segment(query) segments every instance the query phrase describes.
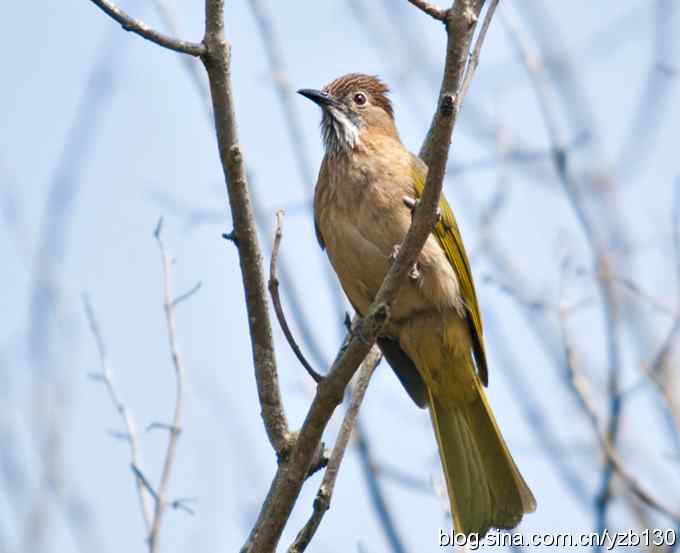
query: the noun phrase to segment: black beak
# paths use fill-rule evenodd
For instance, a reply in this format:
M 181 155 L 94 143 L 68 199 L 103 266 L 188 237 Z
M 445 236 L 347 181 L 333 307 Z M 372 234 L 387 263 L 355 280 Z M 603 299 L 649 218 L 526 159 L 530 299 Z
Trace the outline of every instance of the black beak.
M 330 106 L 335 104 L 334 99 L 326 92 L 318 90 L 312 89 L 301 89 L 296 91 L 303 96 L 314 102 L 321 107 Z

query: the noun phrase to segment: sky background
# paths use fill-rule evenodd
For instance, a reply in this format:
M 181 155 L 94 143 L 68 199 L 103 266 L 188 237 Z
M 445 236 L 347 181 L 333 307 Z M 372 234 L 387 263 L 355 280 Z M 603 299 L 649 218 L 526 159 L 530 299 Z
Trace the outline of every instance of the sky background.
M 158 483 L 167 435 L 162 431 L 143 432 L 152 422 L 169 422 L 174 402 L 174 378 L 165 329 L 160 256 L 152 234 L 159 217 L 165 216 L 164 239 L 174 258 L 173 283 L 176 295 L 202 281 L 200 292 L 178 308 L 178 339 L 187 370 L 186 409 L 169 496 L 195 498 L 195 516 L 169 510 L 162 533 L 163 551 L 234 551 L 244 542 L 276 468 L 259 415 L 237 251 L 220 237 L 231 225 L 213 129 L 206 115 L 206 102 L 185 68 L 189 60 L 127 33 L 88 1 L 14 2 L 5 7 L 1 36 L 4 84 L 0 89 L 0 308 L 0 450 L 0 551 L 23 551 L 31 536 L 44 535 L 42 551 L 145 551 L 144 534 L 125 443 L 110 436 L 122 426 L 103 386 L 87 377 L 101 366 L 82 311 L 81 294 L 89 294 L 101 328 L 118 389 L 140 428 L 144 472 Z M 551 145 L 530 79 L 498 16 L 493 22 L 454 136 L 446 191 L 472 259 L 490 352 L 490 400 L 511 449 L 540 506 L 518 529 L 523 532 L 592 531 L 593 498 L 600 481 L 601 456 L 589 422 L 568 389 L 558 358 L 563 354 L 554 306 L 587 302 L 566 324 L 583 368 L 599 398 L 606 384 L 603 324 L 588 245 L 545 153 Z M 589 212 L 613 252 L 614 267 L 654 299 L 645 301 L 619 290 L 623 317 L 644 327 L 621 325 L 622 389 L 635 389 L 625 404 L 620 446 L 635 473 L 676 508 L 678 504 L 677 455 L 664 432 L 656 394 L 639 376 L 668 331 L 677 300 L 671 225 L 678 165 L 678 10 L 674 1 L 563 2 L 540 8 L 528 0 L 504 2 L 499 11 L 516 21 L 531 47 L 547 61 L 551 106 L 570 149 L 573 173 L 587 192 Z M 309 159 L 304 173 L 297 163 L 261 35 L 246 0 L 226 3 L 227 36 L 233 47 L 232 76 L 241 144 L 260 212 L 260 238 L 267 260 L 277 208 L 287 210 L 280 262 L 291 278 L 282 285 L 284 309 L 298 301 L 316 344 L 301 338 L 301 345 L 322 371 L 342 340 L 342 300 L 314 235 L 310 204 L 314 177 L 322 156 L 318 109 L 300 96 L 290 98 L 304 134 L 299 147 Z M 403 1 L 262 2 L 270 16 L 289 88 L 317 88 L 348 71 L 380 75 L 391 87 L 400 136 L 416 152 L 428 127 L 439 84 L 446 37 L 438 24 Z M 450 527 L 436 489 L 442 482 L 428 414 L 414 407 L 385 362 L 376 371 L 360 415 L 401 538 L 408 551 L 435 551 L 439 527 Z M 370 502 L 356 450 L 351 448 L 342 466 L 331 504 L 311 551 L 390 551 Z M 301 424 L 314 389 L 274 323 L 281 386 L 291 426 Z M 203 2 L 167 1 L 182 38 L 198 41 L 202 35 Z M 565 464 L 582 479 L 587 499 L 567 483 L 537 436 L 537 424 L 547 425 Z M 308 480 L 281 542 L 286 547 L 309 515 L 321 476 Z M 120 6 L 155 28 L 168 30 L 153 1 L 120 2 Z M 43 433 L 53 425 L 59 428 L 52 474 L 59 475 L 46 484 Z M 628 501 L 613 501 L 612 528 L 625 529 L 634 523 Z M 528 286 L 517 292 L 492 256 L 490 242 Z M 417 489 L 387 476 L 391 466 L 419 481 Z M 535 316 L 545 320 L 546 335 L 538 337 L 528 322 Z M 336 414 L 325 438 L 330 443 L 341 420 Z M 670 521 L 652 514 L 652 524 L 668 528 Z M 299 320 L 290 317 L 295 335 L 304 336 Z M 516 152 L 529 160 L 499 163 Z M 524 300 L 542 302 L 548 308 L 528 308 Z M 626 234 L 616 234 L 612 218 L 620 222 Z

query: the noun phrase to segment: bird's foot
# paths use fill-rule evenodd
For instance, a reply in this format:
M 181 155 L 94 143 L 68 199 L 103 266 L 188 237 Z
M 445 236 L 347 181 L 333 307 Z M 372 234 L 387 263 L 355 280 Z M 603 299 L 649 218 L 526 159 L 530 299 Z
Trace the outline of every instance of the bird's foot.
M 419 204 L 420 200 L 413 198 L 409 196 L 404 196 L 402 199 L 403 203 L 410 209 L 412 216 L 414 215 L 417 208 Z M 440 207 L 437 207 L 436 214 L 436 225 L 441 221 L 442 215 Z
M 356 319 L 350 322 L 350 334 L 355 337 L 356 337 L 363 343 L 367 345 L 369 343 L 366 337 L 364 330 L 364 323 L 362 317 L 357 317 Z
M 413 264 L 413 265 L 408 274 L 410 280 L 415 282 L 419 281 L 421 277 L 421 273 L 418 266 L 417 262 Z M 400 245 L 398 244 L 393 246 L 393 250 L 389 257 L 390 264 L 394 262 L 400 250 Z

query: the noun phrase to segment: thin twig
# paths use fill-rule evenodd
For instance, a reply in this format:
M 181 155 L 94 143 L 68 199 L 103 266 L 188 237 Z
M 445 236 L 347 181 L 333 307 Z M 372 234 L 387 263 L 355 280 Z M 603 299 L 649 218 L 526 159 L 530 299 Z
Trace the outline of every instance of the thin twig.
M 301 530 L 288 550 L 288 553 L 302 553 L 310 543 L 316 532 L 324 516 L 330 507 L 331 500 L 340 465 L 342 461 L 351 435 L 354 428 L 358 413 L 372 375 L 381 359 L 381 352 L 375 345 L 362 364 L 353 391 L 350 405 L 346 412 L 341 426 L 313 506 L 313 512 L 309 519 Z
M 254 17 L 268 62 L 272 79 L 272 85 L 276 92 L 285 122 L 285 127 L 296 165 L 301 178 L 297 180 L 305 197 L 309 196 L 310 190 L 314 187 L 316 176 L 316 170 L 310 158 L 307 147 L 305 128 L 296 105 L 297 95 L 294 90 L 287 75 L 283 55 L 285 48 L 277 33 L 269 4 L 259 0 L 250 0 L 248 4 Z M 336 312 L 340 313 L 344 308 L 343 296 L 330 264 L 325 263 L 323 271 L 324 280 L 335 305 Z M 303 333 L 303 337 L 308 343 L 311 332 L 303 332 L 308 325 L 301 315 L 301 322 L 300 329 Z M 256 219 L 258 214 L 255 191 L 252 193 Z M 285 268 L 282 263 L 282 279 L 285 285 Z M 286 289 L 289 293 L 294 288 L 289 284 Z M 341 328 L 338 324 L 338 331 L 342 332 Z
M 491 22 L 499 2 L 499 0 L 491 0 L 490 5 L 488 6 L 482 26 L 474 48 L 469 58 L 468 64 L 460 93 L 457 98 L 458 110 L 463 99 L 466 95 L 479 63 L 481 53 L 481 49 L 484 42 Z
M 121 399 L 114 383 L 112 370 L 108 360 L 107 350 L 92 306 L 88 296 L 83 294 L 82 300 L 89 328 L 94 339 L 100 360 L 101 372 L 97 374 L 98 380 L 104 383 L 110 398 L 124 425 L 126 433 L 125 435 L 130 447 L 131 464 L 136 467 L 141 467 L 141 459 L 138 434 L 134 418 Z M 151 508 L 148 495 L 146 494 L 143 481 L 137 475 L 135 481 L 141 509 L 147 530 L 151 527 Z
M 442 158 L 446 164 L 453 127 L 464 99 L 463 84 L 466 78 L 472 78 L 475 68 L 467 65 L 469 52 L 477 22 L 485 0 L 456 0 L 447 12 L 447 45 L 444 72 L 439 94 L 439 108 L 435 113 L 429 129 L 420 151 L 420 157 L 428 167 L 428 181 L 432 174 L 437 174 L 435 180 L 443 177 L 445 166 L 437 167 Z M 449 116 L 444 115 L 450 109 Z M 448 101 L 452 104 L 447 107 Z M 482 43 L 484 37 L 480 36 Z M 445 143 L 440 141 L 446 139 Z
M 680 411 L 676 400 L 671 392 L 671 387 L 669 383 L 670 372 L 668 368 L 669 355 L 680 333 L 680 177 L 675 182 L 672 216 L 672 241 L 675 265 L 676 283 L 678 287 L 676 309 L 677 313 L 663 342 L 654 356 L 647 374 L 649 378 L 656 386 L 664 401 L 666 409 L 664 418 L 668 429 L 669 434 L 674 443 L 677 452 L 680 448 Z
M 408 0 L 410 3 L 428 15 L 437 20 L 442 22 L 446 21 L 447 14 L 446 10 L 443 10 L 430 3 L 423 0 Z
M 156 502 L 154 516 L 149 535 L 149 545 L 150 553 L 158 553 L 160 546 L 159 535 L 165 510 L 167 506 L 166 497 L 172 471 L 176 457 L 177 442 L 181 431 L 183 404 L 183 392 L 185 376 L 185 369 L 177 346 L 175 309 L 177 303 L 173 301 L 172 282 L 172 259 L 167 253 L 162 237 L 163 218 L 160 218 L 154 232 L 154 237 L 158 244 L 163 269 L 164 295 L 164 309 L 166 320 L 168 341 L 176 379 L 176 395 L 173 419 L 169 431 L 168 443 L 161 478 L 156 493 Z
M 560 322 L 563 334 L 565 362 L 571 388 L 584 411 L 607 459 L 617 474 L 635 496 L 646 505 L 667 517 L 676 523 L 680 525 L 680 513 L 666 506 L 649 493 L 633 474 L 627 469 L 615 445 L 608 434 L 600 431 L 600 424 L 595 401 L 591 395 L 586 376 L 577 369 L 573 350 L 566 333 L 566 310 L 562 309 L 560 313 Z
M 666 337 L 654 358 L 651 364 L 651 373 L 653 377 L 658 377 L 662 371 L 667 357 L 677 336 L 680 331 L 680 177 L 675 181 L 675 187 L 672 214 L 672 241 L 675 265 L 675 271 L 676 285 L 678 286 L 676 312 L 673 322 Z
M 134 33 L 148 40 L 168 49 L 178 52 L 198 57 L 204 55 L 206 51 L 206 46 L 202 43 L 196 43 L 180 40 L 163 34 L 152 29 L 145 23 L 130 16 L 113 3 L 106 0 L 90 0 L 97 6 L 121 25 L 124 30 Z
M 618 285 L 633 295 L 638 297 L 642 301 L 654 309 L 655 311 L 673 319 L 673 320 L 677 320 L 680 315 L 679 311 L 670 307 L 663 301 L 657 299 L 653 295 L 642 289 L 642 287 L 633 281 L 627 278 L 618 276 L 612 276 L 613 283 Z
M 181 303 L 187 300 L 200 290 L 202 286 L 202 282 L 199 281 L 190 289 L 186 292 L 178 296 L 172 300 L 172 306 L 177 307 Z
M 284 211 L 279 209 L 276 214 L 276 228 L 270 263 L 270 275 L 268 287 L 277 318 L 288 343 L 299 361 L 313 380 L 318 383 L 323 378 L 308 362 L 294 338 L 287 322 L 282 306 L 279 291 L 279 284 L 277 272 L 278 258 L 280 246 L 282 238 Z
M 152 485 L 147 478 L 143 472 L 135 463 L 131 463 L 131 469 L 136 478 L 137 478 L 144 488 L 150 495 L 157 504 L 158 502 L 158 497 Z

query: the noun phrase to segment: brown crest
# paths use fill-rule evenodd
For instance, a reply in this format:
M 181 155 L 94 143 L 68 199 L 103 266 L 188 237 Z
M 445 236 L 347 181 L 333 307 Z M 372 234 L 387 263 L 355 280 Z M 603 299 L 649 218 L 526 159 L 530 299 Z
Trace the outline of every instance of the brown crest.
M 351 73 L 338 78 L 333 81 L 324 87 L 324 90 L 336 98 L 343 98 L 352 93 L 360 91 L 364 92 L 370 95 L 374 104 L 382 108 L 393 119 L 394 117 L 392 105 L 387 95 L 389 88 L 378 77 L 374 76 L 356 73 Z

